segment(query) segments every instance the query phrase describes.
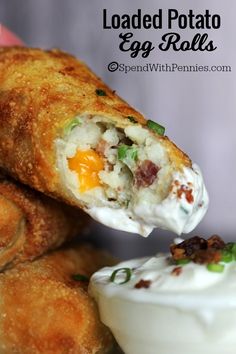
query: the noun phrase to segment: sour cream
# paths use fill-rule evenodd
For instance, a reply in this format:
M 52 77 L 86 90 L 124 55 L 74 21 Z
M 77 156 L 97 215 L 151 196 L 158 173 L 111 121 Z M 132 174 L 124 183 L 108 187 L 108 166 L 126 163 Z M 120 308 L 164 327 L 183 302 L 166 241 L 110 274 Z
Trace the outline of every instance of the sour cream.
M 87 211 L 94 219 L 106 225 L 115 229 L 122 230 L 139 234 L 145 237 L 149 235 L 155 227 L 171 231 L 177 234 L 185 233 L 189 233 L 197 226 L 204 216 L 208 208 L 209 202 L 208 194 L 206 190 L 201 172 L 198 166 L 194 164 L 192 169 L 185 167 L 182 172 L 177 172 L 173 174 L 172 179 L 173 181 L 172 188 L 168 196 L 161 202 L 157 204 L 152 203 L 148 200 L 142 200 L 133 206 L 132 205 L 127 209 L 113 209 L 107 206 L 103 207 L 98 206 L 90 207 Z M 185 193 L 177 193 L 182 186 L 191 191 L 192 201 L 188 200 Z
M 177 266 L 170 262 L 169 254 L 148 258 L 137 259 L 121 263 L 114 267 L 106 267 L 97 272 L 92 276 L 89 289 L 90 293 L 95 299 L 98 305 L 102 322 L 109 327 L 125 354 L 235 354 L 236 338 L 236 262 L 225 264 L 225 270 L 221 273 L 210 272 L 205 265 L 196 264 L 192 262 L 182 266 L 176 271 Z M 128 268 L 132 270 L 131 277 L 128 282 L 121 284 L 127 276 L 121 271 L 117 273 L 114 282 L 110 281 L 111 274 L 118 268 Z M 148 287 L 134 288 L 141 281 L 145 281 Z

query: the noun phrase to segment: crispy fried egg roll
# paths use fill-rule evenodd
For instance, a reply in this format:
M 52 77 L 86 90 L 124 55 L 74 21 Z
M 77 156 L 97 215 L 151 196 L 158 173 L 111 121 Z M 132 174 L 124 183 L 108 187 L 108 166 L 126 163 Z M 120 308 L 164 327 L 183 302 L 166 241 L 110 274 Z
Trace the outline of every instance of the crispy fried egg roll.
M 83 212 L 61 203 L 29 188 L 6 178 L 0 178 L 0 271 L 7 267 L 11 267 L 16 264 L 27 260 L 31 260 L 39 256 L 49 250 L 58 247 L 64 242 L 79 234 L 81 234 L 88 222 L 88 217 Z
M 208 204 L 208 197 L 198 165 L 192 165 L 191 160 L 165 136 L 163 126 L 146 119 L 108 88 L 86 65 L 72 56 L 58 50 L 46 50 L 22 48 L 1 48 L 0 56 L 0 165 L 16 178 L 40 191 L 82 208 L 95 219 L 108 226 L 146 236 L 156 227 L 172 230 L 177 233 L 190 232 L 200 221 L 206 212 Z
M 86 278 L 101 267 L 113 263 L 110 257 L 100 251 L 84 245 L 75 249 L 71 249 L 55 251 L 32 262 L 22 263 L 0 275 L 0 294 L 1 298 L 0 307 L 0 354 L 8 354 L 12 353 L 23 354 L 100 354 L 107 353 L 113 344 L 112 336 L 106 327 L 100 322 L 96 306 L 92 298 L 88 294 L 87 289 L 88 283 Z

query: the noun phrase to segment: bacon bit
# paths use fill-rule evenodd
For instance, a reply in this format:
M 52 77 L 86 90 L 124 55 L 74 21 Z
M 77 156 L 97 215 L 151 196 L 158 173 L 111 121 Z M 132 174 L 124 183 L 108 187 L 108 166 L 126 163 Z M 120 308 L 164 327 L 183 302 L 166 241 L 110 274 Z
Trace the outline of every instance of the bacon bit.
M 177 245 L 173 244 L 170 247 L 171 254 L 173 259 L 176 260 L 184 259 L 188 259 L 196 263 L 201 264 L 218 263 L 221 259 L 221 251 L 225 246 L 224 242 L 218 235 L 213 235 L 207 240 L 204 239 L 198 236 L 193 237 L 178 244 Z
M 106 160 L 106 167 L 105 165 L 106 170 L 110 172 L 113 171 L 114 166 L 109 162 Z
M 199 236 L 195 236 L 178 244 L 177 245 L 173 244 L 170 246 L 170 250 L 174 259 L 177 260 L 191 257 L 196 251 L 201 250 L 207 249 L 207 241 Z
M 184 185 L 181 185 L 180 189 L 178 189 L 177 193 L 177 197 L 180 199 L 182 196 L 182 194 L 185 194 L 185 197 L 189 204 L 193 203 L 194 199 L 193 195 L 192 194 L 193 190 L 188 187 Z
M 136 283 L 134 287 L 137 289 L 144 288 L 149 288 L 151 284 L 151 281 L 149 280 L 145 280 L 141 279 L 138 283 Z
M 178 260 L 186 258 L 186 256 L 184 248 L 178 248 L 178 245 L 173 245 L 173 243 L 170 247 L 171 252 L 173 256 L 174 260 Z
M 143 187 L 147 187 L 153 184 L 153 183 L 157 177 L 158 171 L 159 173 L 160 168 L 151 161 L 149 160 L 144 160 L 138 167 L 135 173 L 135 184 L 138 188 Z
M 219 250 L 224 248 L 225 246 L 225 242 L 220 238 L 221 237 L 217 235 L 213 235 L 208 239 L 207 244 L 208 242 L 208 247 L 211 248 L 217 249 Z
M 171 185 L 170 188 L 170 192 L 172 193 L 173 191 L 173 194 L 176 194 L 176 187 L 179 187 L 180 183 L 178 180 L 174 180 Z
M 221 252 L 213 249 L 208 249 L 206 250 L 200 250 L 195 253 L 192 258 L 192 261 L 198 264 L 202 264 L 217 263 L 221 260 Z
M 101 139 L 97 145 L 96 147 L 96 151 L 101 155 L 104 156 L 105 154 L 106 149 L 110 146 L 109 145 L 105 140 Z
M 171 274 L 175 276 L 179 276 L 182 272 L 183 271 L 182 267 L 178 266 L 180 267 L 176 267 L 172 270 Z

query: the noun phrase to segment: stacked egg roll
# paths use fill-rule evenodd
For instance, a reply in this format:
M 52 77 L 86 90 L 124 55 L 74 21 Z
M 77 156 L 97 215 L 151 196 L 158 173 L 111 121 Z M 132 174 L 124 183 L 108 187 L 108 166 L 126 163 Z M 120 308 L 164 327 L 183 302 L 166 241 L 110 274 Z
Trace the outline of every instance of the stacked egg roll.
M 33 259 L 45 253 L 49 250 L 59 247 L 61 244 L 75 236 L 82 233 L 88 223 L 88 217 L 81 211 L 63 204 L 10 179 L 2 176 L 0 179 L 0 270 L 11 267 L 20 262 Z
M 35 261 L 19 264 L 15 267 L 0 274 L 0 350 L 1 354 L 8 354 L 12 353 L 25 354 L 105 354 L 112 348 L 113 344 L 112 336 L 106 327 L 100 322 L 96 305 L 87 292 L 88 280 L 92 273 L 105 265 L 114 264 L 109 256 L 86 245 L 75 248 L 51 252 Z
M 0 166 L 16 179 L 44 193 L 81 208 L 94 218 L 104 224 L 114 228 L 137 233 L 146 236 L 156 227 L 171 230 L 177 233 L 189 232 L 197 225 L 204 215 L 208 206 L 208 198 L 199 168 L 191 162 L 188 156 L 164 135 L 165 131 L 163 126 L 151 120 L 146 119 L 111 90 L 83 63 L 72 56 L 58 50 L 45 51 L 37 49 L 18 47 L 0 48 Z

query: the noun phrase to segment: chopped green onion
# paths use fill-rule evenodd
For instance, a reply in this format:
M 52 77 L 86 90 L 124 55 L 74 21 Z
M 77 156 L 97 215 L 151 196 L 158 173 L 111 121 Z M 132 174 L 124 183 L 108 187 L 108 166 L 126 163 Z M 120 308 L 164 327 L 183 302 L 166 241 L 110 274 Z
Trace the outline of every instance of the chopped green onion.
M 189 211 L 183 207 L 181 205 L 180 208 L 187 216 L 189 213 Z
M 233 243 L 231 251 L 235 254 L 236 254 L 236 243 Z
M 64 129 L 64 134 L 67 134 L 71 132 L 74 128 L 82 123 L 80 119 L 78 118 L 80 117 L 75 117 L 73 120 L 68 123 Z
M 130 159 L 134 161 L 136 161 L 138 157 L 138 153 L 137 149 L 134 148 L 126 145 L 121 145 L 118 149 L 118 159 L 122 161 L 126 159 Z
M 96 89 L 96 94 L 99 96 L 107 96 L 106 92 L 104 90 L 100 89 Z
M 160 135 L 163 136 L 165 132 L 165 127 L 164 127 L 161 125 L 151 120 L 148 120 L 147 123 L 148 128 L 149 128 Z
M 226 244 L 223 250 L 223 252 L 227 252 L 231 254 L 232 258 L 231 261 L 236 260 L 236 243 L 230 242 Z
M 221 273 L 224 271 L 225 266 L 221 264 L 217 263 L 218 264 L 214 263 L 210 263 L 208 264 L 207 265 L 207 269 L 212 272 Z
M 119 269 L 114 270 L 110 277 L 110 282 L 113 282 L 120 285 L 127 283 L 130 279 L 132 274 L 132 270 L 129 268 L 119 268 Z M 117 274 L 121 272 L 124 273 L 125 273 L 125 277 L 124 281 L 118 282 L 115 281 L 116 279 Z
M 128 208 L 130 201 L 131 200 L 126 200 L 125 203 L 125 207 Z
M 175 261 L 176 263 L 176 265 L 185 265 L 189 263 L 190 263 L 190 259 L 180 259 Z
M 230 242 L 231 243 L 227 243 L 223 250 L 224 251 L 230 252 L 232 255 L 233 260 L 236 260 L 236 243 Z
M 221 261 L 225 263 L 228 263 L 233 261 L 233 256 L 232 252 L 225 250 L 223 250 L 221 254 Z
M 121 145 L 118 149 L 118 159 L 121 160 L 122 160 L 126 157 L 127 151 L 129 147 L 125 145 Z
M 90 279 L 86 276 L 82 274 L 78 274 L 80 273 L 76 274 L 73 274 L 72 277 L 73 280 L 78 281 L 88 282 L 89 280 Z
M 226 244 L 224 248 L 224 250 L 231 252 L 232 252 L 233 246 L 234 248 L 235 243 L 231 242 L 230 242 Z
M 135 123 L 137 123 L 136 119 L 132 116 L 127 116 L 127 118 L 128 118 L 130 122 Z

